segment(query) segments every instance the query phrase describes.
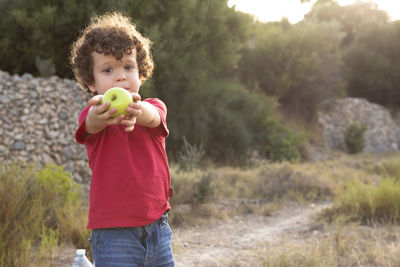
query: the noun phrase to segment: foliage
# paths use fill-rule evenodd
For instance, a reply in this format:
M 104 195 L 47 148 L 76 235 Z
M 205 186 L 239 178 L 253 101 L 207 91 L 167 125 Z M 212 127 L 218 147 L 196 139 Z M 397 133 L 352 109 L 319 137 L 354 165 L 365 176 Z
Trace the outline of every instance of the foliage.
M 383 223 L 396 223 L 400 222 L 400 182 L 392 178 L 384 178 L 377 186 L 373 184 L 369 183 L 366 184 L 360 181 L 354 181 L 346 184 L 342 191 L 339 192 L 335 198 L 335 203 L 333 208 L 325 213 L 326 217 L 331 219 L 340 215 L 344 215 L 351 220 L 359 220 L 364 223 L 372 223 L 376 222 Z
M 92 16 L 118 10 L 132 17 L 139 30 L 153 41 L 153 55 L 156 66 L 153 77 L 142 86 L 141 93 L 143 97 L 157 97 L 163 100 L 168 108 L 168 126 L 172 133 L 167 140 L 169 159 L 176 162 L 182 159 L 182 152 L 187 146 L 183 138 L 194 147 L 202 146 L 204 156 L 217 163 L 245 163 L 250 152 L 256 151 L 272 160 L 294 159 L 298 157 L 298 148 L 302 135 L 286 130 L 274 112 L 278 105 L 290 113 L 300 115 L 308 121 L 312 121 L 318 104 L 324 99 L 345 96 L 364 97 L 371 101 L 396 107 L 400 98 L 399 79 L 399 23 L 388 23 L 388 14 L 377 9 L 373 3 L 358 2 L 353 5 L 339 6 L 335 0 L 320 0 L 315 3 L 311 11 L 301 23 L 291 24 L 286 20 L 275 23 L 263 23 L 254 21 L 252 17 L 228 7 L 227 1 L 204 0 L 148 1 L 131 0 L 111 1 L 98 0 L 78 1 L 34 0 L 30 1 L 14 0 L 0 1 L 0 69 L 19 74 L 27 72 L 43 76 L 55 74 L 64 78 L 72 78 L 72 73 L 67 63 L 70 45 Z
M 0 1 L 0 57 L 5 59 L 0 62 L 0 69 L 18 73 L 29 72 L 44 75 L 53 74 L 51 61 L 54 63 L 56 74 L 63 77 L 71 77 L 72 73 L 66 65 L 70 45 L 82 27 L 88 22 L 91 16 L 113 10 L 121 10 L 132 17 L 138 28 L 154 42 L 153 55 L 156 66 L 153 78 L 145 83 L 141 91 L 144 97 L 157 97 L 163 100 L 168 108 L 169 127 L 174 134 L 167 139 L 169 158 L 177 162 L 185 145 L 183 138 L 195 146 L 203 144 L 205 156 L 216 162 L 243 162 L 249 151 L 257 147 L 256 142 L 265 137 L 264 131 L 273 134 L 274 128 L 267 128 L 272 114 L 272 100 L 264 96 L 258 101 L 259 95 L 247 91 L 235 77 L 235 72 L 240 55 L 239 51 L 246 42 L 251 24 L 251 17 L 229 8 L 226 1 L 208 1 L 193 0 L 161 1 L 157 0 L 141 1 L 119 1 L 115 4 L 108 1 L 53 1 L 35 0 L 25 4 L 25 1 Z
M 206 157 L 218 163 L 239 163 L 244 162 L 248 151 L 256 146 L 256 142 L 263 133 L 268 130 L 262 122 L 263 128 L 250 125 L 267 117 L 271 116 L 271 100 L 265 97 L 258 100 L 256 96 L 248 93 L 244 87 L 234 78 L 234 70 L 239 58 L 238 52 L 247 38 L 248 16 L 238 14 L 227 7 L 226 1 L 176 1 L 162 3 L 162 9 L 154 8 L 151 18 L 162 18 L 155 25 L 154 20 L 147 20 L 148 14 L 139 23 L 148 27 L 149 36 L 155 42 L 154 56 L 157 66 L 153 79 L 148 87 L 144 88 L 144 95 L 149 91 L 164 100 L 169 110 L 169 126 L 174 133 L 168 138 L 169 156 L 175 162 L 184 145 L 183 136 L 191 144 L 197 146 L 202 145 Z
M 378 9 L 376 3 L 372 2 L 357 1 L 351 5 L 340 6 L 335 0 L 318 0 L 313 6 L 310 12 L 305 17 L 306 20 L 312 20 L 321 22 L 324 21 L 335 21 L 340 23 L 341 27 L 341 31 L 345 32 L 345 36 L 342 41 L 342 46 L 346 47 L 352 44 L 357 37 L 358 34 L 362 33 L 369 28 L 380 24 L 384 24 L 388 22 L 389 18 L 386 12 Z
M 309 120 L 313 118 L 317 104 L 326 98 L 344 95 L 345 82 L 343 78 L 340 45 L 344 35 L 340 30 L 340 25 L 336 22 L 322 22 L 306 21 L 293 25 L 284 20 L 278 23 L 270 23 L 259 25 L 255 25 L 252 39 L 242 52 L 243 56 L 240 62 L 239 75 L 245 84 L 254 90 L 259 90 L 265 94 L 275 96 L 283 104 L 283 108 L 292 113 L 301 115 Z
M 337 2 L 332 0 L 320 1 L 313 6 L 312 10 L 306 17 L 307 20 L 321 21 L 331 21 L 340 22 L 341 31 L 345 32 L 345 37 L 342 42 L 343 59 L 345 78 L 348 83 L 347 91 L 349 96 L 365 98 L 372 102 L 378 103 L 387 106 L 398 106 L 400 97 L 399 74 L 399 48 L 396 44 L 400 41 L 400 25 L 399 21 L 390 23 L 388 14 L 378 9 L 376 3 L 359 1 L 352 5 L 339 6 Z
M 345 134 L 345 141 L 346 147 L 349 153 L 351 154 L 355 154 L 363 151 L 365 145 L 365 141 L 364 134 L 367 128 L 366 125 L 362 124 L 352 123 L 347 128 Z
M 34 74 L 39 74 L 39 69 L 36 68 L 35 63 L 37 57 L 54 63 L 56 74 L 62 77 L 72 77 L 72 73 L 67 64 L 70 45 L 80 29 L 86 24 L 91 16 L 97 13 L 101 13 L 126 6 L 129 1 L 123 0 L 113 4 L 109 1 L 100 1 L 94 0 L 84 1 L 70 0 L 72 1 L 42 0 L 34 0 L 30 1 L 18 0 L 6 0 L 0 2 L 0 59 L 0 69 L 15 73 L 23 73 L 28 72 Z
M 74 242 L 66 229 L 80 229 L 74 231 L 85 232 L 81 217 L 87 217 L 79 203 L 81 187 L 73 181 L 70 173 L 66 172 L 59 166 L 49 165 L 42 169 L 38 169 L 33 166 L 25 167 L 17 164 L 7 165 L 0 163 L 0 170 L 0 240 L 0 266 L 28 266 L 34 249 L 39 245 L 38 259 L 34 257 L 33 261 L 40 259 L 46 251 L 54 255 L 55 250 L 46 250 L 62 242 Z M 60 221 L 60 217 L 69 219 L 67 223 Z M 73 213 L 72 217 L 64 216 Z
M 278 130 L 268 137 L 268 142 L 265 147 L 265 153 L 267 158 L 273 161 L 286 161 L 284 160 L 295 161 L 300 159 L 300 147 L 306 140 L 306 134 L 302 133 L 295 134 L 291 132 L 289 128 L 281 126 Z
M 400 69 L 400 48 L 396 45 L 400 40 L 400 22 L 391 24 L 373 25 L 361 33 L 352 45 L 344 55 L 344 60 L 346 67 L 347 78 L 349 82 L 348 91 L 350 96 L 366 98 L 367 100 L 387 106 L 398 106 L 400 103 L 400 77 L 399 73 Z

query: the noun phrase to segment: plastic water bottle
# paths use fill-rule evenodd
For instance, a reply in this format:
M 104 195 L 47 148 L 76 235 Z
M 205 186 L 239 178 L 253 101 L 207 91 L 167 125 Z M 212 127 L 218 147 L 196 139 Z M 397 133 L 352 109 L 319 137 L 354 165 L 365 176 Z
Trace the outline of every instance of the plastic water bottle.
M 71 267 L 93 267 L 92 263 L 89 260 L 85 255 L 85 249 L 78 249 L 76 252 L 76 256 L 73 263 L 72 263 Z

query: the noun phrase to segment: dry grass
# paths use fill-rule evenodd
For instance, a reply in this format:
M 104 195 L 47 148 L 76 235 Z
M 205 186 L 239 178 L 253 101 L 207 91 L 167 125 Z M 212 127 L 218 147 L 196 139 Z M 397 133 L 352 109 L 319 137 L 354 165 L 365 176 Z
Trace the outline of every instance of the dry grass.
M 229 216 L 234 212 L 238 214 L 255 213 L 268 213 L 267 205 L 271 206 L 286 200 L 303 202 L 332 200 L 336 196 L 343 192 L 343 188 L 351 182 L 356 181 L 373 185 L 378 185 L 383 178 L 389 175 L 395 175 L 400 176 L 400 168 L 396 162 L 400 162 L 400 157 L 397 153 L 383 157 L 364 154 L 355 156 L 351 156 L 344 154 L 336 153 L 333 157 L 315 162 L 295 163 L 275 163 L 263 162 L 255 166 L 247 168 L 221 167 L 201 170 L 197 169 L 190 172 L 184 172 L 172 166 L 172 180 L 174 188 L 174 197 L 171 201 L 173 208 L 171 216 L 176 225 L 191 224 L 191 222 L 199 222 L 199 218 L 204 214 L 206 220 L 214 218 L 219 219 Z M 209 212 L 202 212 L 205 208 Z
M 315 230 L 300 236 L 289 237 L 278 244 L 271 245 L 267 244 L 259 250 L 259 254 L 262 258 L 261 263 L 257 262 L 254 266 L 302 266 L 306 267 L 319 266 L 400 266 L 400 261 L 397 256 L 400 252 L 400 232 L 399 226 L 388 225 L 386 226 L 376 226 L 368 227 L 350 224 L 335 223 L 320 231 Z
M 176 205 L 172 212 L 180 213 L 181 221 L 174 226 L 184 225 L 203 224 L 237 215 L 254 214 L 264 214 L 268 216 L 285 205 L 286 200 L 308 203 L 322 201 L 334 201 L 333 207 L 324 211 L 314 225 L 310 225 L 310 230 L 302 233 L 289 234 L 277 242 L 260 243 L 247 248 L 232 252 L 232 257 L 216 261 L 211 258 L 204 261 L 218 266 L 400 266 L 400 261 L 397 256 L 400 251 L 400 234 L 397 217 L 400 212 L 398 205 L 400 196 L 400 153 L 381 155 L 360 154 L 355 156 L 337 153 L 330 157 L 316 162 L 296 163 L 266 163 L 246 169 L 240 169 L 229 167 L 211 169 L 189 174 L 175 173 L 175 177 L 181 175 L 186 177 L 184 183 L 189 190 L 184 191 L 186 200 L 191 199 L 191 192 L 196 192 L 195 186 L 202 176 L 206 174 L 212 178 L 208 184 L 210 193 L 203 203 Z M 176 244 L 178 251 L 186 249 Z M 203 262 L 199 261 L 197 266 L 202 266 Z
M 187 258 L 193 257 L 191 264 L 180 261 L 177 266 L 251 266 L 286 267 L 341 266 L 400 266 L 400 261 L 397 256 L 400 251 L 400 227 L 394 224 L 365 226 L 355 223 L 348 223 L 339 218 L 330 224 L 317 224 L 302 232 L 288 231 L 273 241 L 255 240 L 247 246 L 243 246 L 231 244 L 215 244 L 220 236 L 211 236 L 205 244 L 192 247 L 199 240 L 193 237 L 202 235 L 202 228 L 194 228 L 192 241 L 194 244 L 187 244 L 180 242 L 174 242 L 174 251 L 178 254 L 190 254 Z M 198 249 L 202 251 L 201 256 L 189 253 Z M 206 249 L 208 246 L 216 246 L 212 249 Z M 222 253 L 224 256 L 218 255 Z
M 354 156 L 333 152 L 330 156 L 315 162 L 291 163 L 277 163 L 263 162 L 247 168 L 221 167 L 183 171 L 173 165 L 171 169 L 172 182 L 174 187 L 174 198 L 170 199 L 173 207 L 170 216 L 173 227 L 178 227 L 204 224 L 244 215 L 253 214 L 268 216 L 281 209 L 287 201 L 306 203 L 335 200 L 333 208 L 321 215 L 322 222 L 312 231 L 301 236 L 289 236 L 278 244 L 261 244 L 255 249 L 249 249 L 229 260 L 230 266 L 243 266 L 247 260 L 252 258 L 256 266 L 399 266 L 400 262 L 395 257 L 399 252 L 399 227 L 390 223 L 399 222 L 400 206 L 400 184 L 400 154 L 374 155 L 363 154 Z M 19 265 L 24 266 L 32 265 L 53 266 L 65 243 L 90 250 L 87 240 L 89 232 L 85 230 L 87 215 L 82 198 L 75 194 L 77 190 L 67 174 L 56 167 L 41 170 L 15 166 L 1 166 L 0 198 L 1 206 L 0 222 L 1 256 L 0 265 L 5 266 Z M 368 226 L 357 225 L 352 222 L 369 222 Z M 6 264 L 5 258 L 15 258 L 13 263 Z M 353 207 L 368 207 L 358 210 Z M 349 214 L 358 214 L 350 219 Z M 361 213 L 361 210 L 374 211 Z M 390 218 L 384 221 L 377 218 Z M 374 225 L 377 221 L 383 225 Z
M 0 266 L 54 266 L 54 260 L 59 252 L 59 246 L 66 242 L 71 242 L 77 245 L 81 245 L 86 233 L 84 221 L 87 216 L 81 206 L 80 192 L 81 187 L 73 181 L 71 174 L 64 171 L 61 167 L 50 165 L 40 169 L 34 166 L 24 166 L 16 164 L 8 165 L 0 164 L 0 241 Z

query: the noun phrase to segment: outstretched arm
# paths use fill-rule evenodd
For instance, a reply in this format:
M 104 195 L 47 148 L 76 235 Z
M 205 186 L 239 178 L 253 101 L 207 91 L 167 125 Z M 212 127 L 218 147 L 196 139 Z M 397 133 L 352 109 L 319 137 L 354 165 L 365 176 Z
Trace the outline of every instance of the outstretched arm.
M 143 126 L 151 128 L 158 127 L 161 123 L 161 118 L 157 110 L 151 103 L 143 101 L 137 101 L 133 103 L 127 108 L 127 112 L 131 114 L 134 119 L 135 117 L 135 121 L 132 125 L 128 125 L 124 118 L 121 123 L 126 125 L 128 129 L 132 128 L 133 131 L 134 124 L 137 123 Z

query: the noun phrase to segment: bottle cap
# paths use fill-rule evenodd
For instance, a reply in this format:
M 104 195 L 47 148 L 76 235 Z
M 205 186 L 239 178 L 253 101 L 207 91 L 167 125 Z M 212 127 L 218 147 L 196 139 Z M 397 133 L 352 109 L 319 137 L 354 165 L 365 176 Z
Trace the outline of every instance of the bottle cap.
M 76 249 L 76 254 L 79 255 L 85 255 L 85 249 L 78 249 L 77 251 Z

